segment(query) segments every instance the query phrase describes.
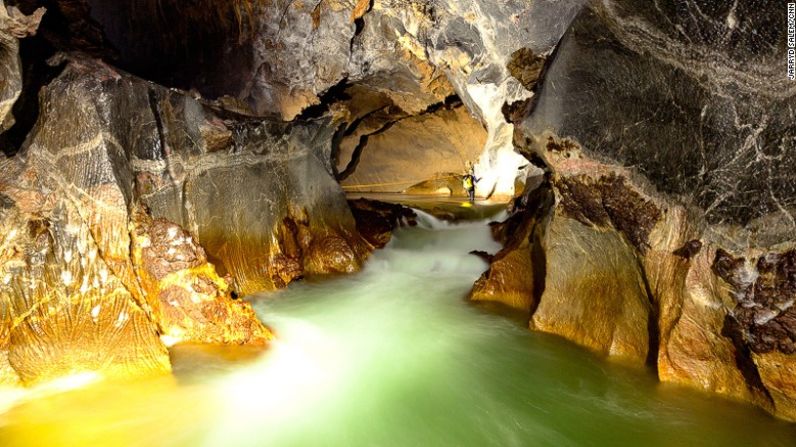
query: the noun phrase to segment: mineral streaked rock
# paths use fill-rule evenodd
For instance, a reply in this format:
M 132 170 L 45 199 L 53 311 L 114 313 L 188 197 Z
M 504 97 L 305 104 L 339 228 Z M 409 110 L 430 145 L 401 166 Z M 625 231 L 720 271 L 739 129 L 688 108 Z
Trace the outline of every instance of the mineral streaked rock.
M 765 397 L 760 391 L 748 386 L 743 373 L 737 366 L 738 351 L 731 340 L 722 334 L 728 310 L 732 301 L 710 269 L 712 259 L 710 250 L 704 250 L 688 261 L 676 260 L 666 257 L 670 269 L 667 275 L 664 268 L 647 274 L 656 283 L 651 287 L 659 303 L 660 313 L 658 322 L 660 333 L 657 364 L 658 374 L 661 381 L 678 383 L 703 389 L 723 395 L 767 405 Z
M 544 251 L 546 267 L 545 286 L 530 322 L 531 328 L 560 335 L 597 351 L 642 363 L 646 360 L 649 343 L 647 327 L 650 309 L 650 303 L 645 288 L 643 278 L 633 251 L 616 231 L 590 228 L 577 221 L 555 213 L 547 225 L 541 244 Z
M 343 194 L 330 172 L 330 142 L 334 129 L 325 119 L 297 125 L 268 120 L 252 122 L 176 91 L 161 88 L 90 59 L 71 56 L 62 74 L 42 90 L 40 118 L 18 156 L 0 161 L 3 177 L 0 181 L 0 224 L 7 235 L 0 252 L 0 310 L 0 349 L 8 352 L 9 364 L 22 383 L 30 384 L 82 371 L 93 371 L 105 376 L 123 376 L 169 371 L 168 354 L 160 336 L 169 341 L 264 344 L 270 336 L 246 303 L 232 300 L 232 283 L 239 294 L 281 286 L 298 276 L 352 271 L 359 268 L 370 247 L 359 235 Z M 279 262 L 280 256 L 292 259 L 287 269 Z M 135 211 L 147 205 L 154 217 Z
M 31 158 L 49 152 L 64 165 L 63 172 L 78 188 L 95 192 L 81 197 L 98 197 L 114 205 L 101 208 L 86 206 L 86 217 L 99 223 L 95 237 L 111 259 L 118 259 L 116 271 L 122 276 L 131 274 L 126 230 L 129 219 L 126 209 L 137 200 L 148 206 L 156 217 L 164 217 L 193 233 L 221 274 L 231 274 L 236 290 L 243 294 L 285 285 L 272 281 L 268 266 L 281 251 L 277 236 L 287 217 L 301 223 L 303 251 L 299 258 L 311 274 L 357 270 L 367 250 L 355 230 L 355 225 L 341 190 L 330 173 L 329 158 L 332 127 L 322 120 L 299 125 L 266 120 L 254 122 L 217 112 L 189 96 L 155 86 L 94 61 L 82 59 L 71 62 L 60 77 L 47 86 L 42 102 L 46 110 L 28 149 Z M 77 143 L 66 150 L 59 145 L 70 138 Z
M 785 82 L 778 67 L 784 51 L 780 31 L 764 25 L 774 19 L 775 9 L 758 7 L 755 1 L 742 1 L 698 9 L 696 2 L 681 4 L 672 1 L 646 2 L 593 1 L 576 19 L 549 61 L 535 97 L 526 105 L 506 110 L 514 121 L 522 110 L 533 112 L 517 127 L 515 142 L 532 162 L 550 172 L 550 185 L 557 197 L 539 245 L 546 257 L 543 288 L 534 292 L 531 322 L 544 308 L 547 291 L 561 282 L 548 279 L 562 274 L 562 265 L 549 257 L 550 248 L 602 247 L 613 233 L 610 253 L 625 251 L 624 267 L 639 272 L 648 301 L 648 361 L 655 364 L 660 380 L 682 383 L 755 403 L 779 416 L 794 420 L 794 380 L 782 371 L 791 366 L 794 348 L 793 301 L 793 210 L 796 194 L 789 176 L 793 171 L 792 107 L 788 101 L 796 91 Z M 610 298 L 593 299 L 607 285 L 574 282 L 559 293 L 567 297 L 551 310 L 562 314 L 564 323 L 581 308 L 599 309 L 612 303 Z M 601 330 L 618 317 L 608 316 L 575 329 L 555 319 L 546 329 L 589 346 L 609 344 L 613 334 Z M 605 250 L 584 250 L 580 259 L 562 258 L 573 265 L 611 266 Z M 562 217 L 578 224 L 580 238 L 555 230 Z M 618 273 L 603 280 L 618 285 L 627 275 Z M 527 282 L 538 286 L 540 279 L 536 274 Z M 585 338 L 584 333 L 599 336 L 598 342 Z M 739 65 L 754 59 L 754 69 Z
M 162 218 L 152 220 L 143 210 L 134 214 L 132 234 L 132 258 L 154 319 L 163 334 L 171 339 L 184 342 L 222 344 L 264 344 L 271 338 L 271 334 L 257 319 L 249 303 L 232 299 L 228 282 L 217 275 L 214 266 L 208 262 L 205 253 L 192 236 L 177 225 Z
M 594 158 L 609 158 L 624 166 L 635 166 L 659 191 L 677 196 L 682 202 L 702 209 L 708 222 L 746 225 L 752 219 L 769 214 L 778 217 L 756 237 L 769 233 L 767 244 L 789 240 L 796 227 L 793 212 L 796 202 L 796 187 L 791 175 L 796 169 L 793 120 L 796 86 L 782 74 L 782 62 L 785 58 L 784 27 L 769 24 L 782 22 L 780 9 L 752 0 L 733 2 L 681 2 L 674 0 L 657 1 L 654 7 L 645 0 L 624 1 L 600 0 L 591 3 L 575 20 L 557 48 L 534 100 L 537 106 L 522 126 L 536 136 L 547 130 L 578 141 Z
M 146 308 L 112 272 L 94 241 L 86 224 L 68 195 L 51 194 L 35 202 L 40 205 L 34 210 L 24 210 L 23 196 L 16 207 L 4 208 L 0 214 L 0 227 L 3 235 L 0 253 L 0 274 L 3 278 L 0 293 L 1 328 L 0 349 L 7 353 L 9 367 L 3 371 L 16 373 L 22 383 L 29 385 L 84 372 L 97 373 L 106 377 L 127 377 L 169 372 L 170 366 L 167 350 L 160 340 L 157 327 L 150 319 Z M 6 198 L 19 192 L 2 188 Z
M 778 369 L 767 372 L 757 366 L 765 363 L 749 343 L 757 332 L 761 339 L 777 342 L 758 345 L 761 353 L 772 350 L 771 346 L 790 346 L 787 302 L 790 252 L 766 254 L 749 263 L 716 247 L 717 242 L 703 239 L 704 225 L 697 214 L 636 183 L 639 178 L 624 168 L 587 159 L 576 143 L 547 138 L 540 147 L 551 174 L 538 190 L 530 189 L 516 202 L 532 204 L 531 209 L 516 206 L 509 220 L 493 228 L 496 238 L 504 243 L 506 253 L 516 254 L 517 248 L 527 246 L 538 255 L 524 258 L 532 261 L 528 272 L 523 274 L 524 284 L 514 279 L 501 284 L 506 290 L 488 297 L 510 305 L 520 303 L 529 314 L 531 328 L 557 334 L 602 353 L 656 365 L 660 380 L 674 382 L 753 402 L 781 416 L 790 418 L 791 389 L 786 376 L 778 373 L 787 358 L 771 356 Z M 739 301 L 755 295 L 754 289 L 763 291 L 752 315 L 742 318 Z M 473 298 L 483 291 L 493 273 L 487 273 L 474 285 Z M 507 270 L 500 252 L 493 260 L 489 272 Z M 536 197 L 549 187 L 556 201 L 539 201 Z M 752 265 L 766 273 L 747 271 Z M 766 330 L 755 325 L 772 324 Z

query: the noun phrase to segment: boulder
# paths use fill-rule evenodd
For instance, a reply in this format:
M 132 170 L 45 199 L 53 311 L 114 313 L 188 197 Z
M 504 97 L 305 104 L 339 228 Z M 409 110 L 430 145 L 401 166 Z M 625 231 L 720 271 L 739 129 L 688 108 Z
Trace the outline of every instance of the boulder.
M 209 263 L 204 250 L 187 231 L 163 218 L 153 219 L 143 210 L 138 210 L 132 217 L 132 259 L 154 320 L 168 343 L 185 342 L 215 344 L 264 344 L 271 339 L 271 334 L 257 319 L 249 303 L 233 298 L 228 280 L 218 276 L 213 265 Z

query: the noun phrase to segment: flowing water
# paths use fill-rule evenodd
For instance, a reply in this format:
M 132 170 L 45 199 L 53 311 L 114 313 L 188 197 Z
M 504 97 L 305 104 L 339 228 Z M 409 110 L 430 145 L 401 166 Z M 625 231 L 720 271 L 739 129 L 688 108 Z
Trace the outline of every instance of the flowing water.
M 467 254 L 471 249 L 497 251 L 484 222 L 448 225 L 422 214 L 420 227 L 398 231 L 389 247 L 376 253 L 361 273 L 324 281 L 296 283 L 286 290 L 253 298 L 259 316 L 276 330 L 279 339 L 265 355 L 253 359 L 244 350 L 174 349 L 175 377 L 124 384 L 96 384 L 43 397 L 28 398 L 0 416 L 0 445 L 79 445 L 316 446 L 569 446 L 629 445 L 662 446 L 699 445 L 796 446 L 796 424 L 782 423 L 754 408 L 674 386 L 658 384 L 651 372 L 610 363 L 555 337 L 529 332 L 521 322 L 466 303 L 463 297 L 486 266 L 479 258 Z

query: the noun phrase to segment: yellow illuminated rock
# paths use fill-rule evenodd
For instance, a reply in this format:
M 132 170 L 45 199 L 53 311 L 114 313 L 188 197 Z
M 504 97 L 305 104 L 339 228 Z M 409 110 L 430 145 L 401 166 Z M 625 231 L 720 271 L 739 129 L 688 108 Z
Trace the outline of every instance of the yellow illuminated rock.
M 164 335 L 174 341 L 208 343 L 264 344 L 271 338 L 271 334 L 256 317 L 249 303 L 232 298 L 229 282 L 217 274 L 214 266 L 208 262 L 204 250 L 194 240 L 192 236 L 177 225 L 164 219 L 153 219 L 140 208 L 135 214 L 132 226 L 133 244 L 132 258 L 152 312 L 153 318 Z

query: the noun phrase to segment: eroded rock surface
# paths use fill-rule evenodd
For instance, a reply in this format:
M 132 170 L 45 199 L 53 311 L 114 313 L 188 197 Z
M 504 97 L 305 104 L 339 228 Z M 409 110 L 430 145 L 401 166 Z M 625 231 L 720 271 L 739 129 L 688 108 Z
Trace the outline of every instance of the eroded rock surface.
M 332 176 L 329 158 L 333 127 L 322 119 L 297 125 L 275 121 L 251 121 L 176 91 L 168 90 L 116 70 L 91 58 L 71 57 L 61 75 L 45 87 L 41 95 L 41 116 L 18 155 L 1 161 L 0 195 L 3 204 L 0 219 L 4 236 L 0 260 L 3 287 L 0 292 L 3 326 L 0 343 L 17 378 L 26 385 L 86 370 L 113 377 L 170 370 L 165 343 L 182 342 L 264 344 L 271 336 L 247 303 L 232 298 L 252 291 L 281 287 L 301 275 L 349 272 L 358 269 L 370 248 L 360 237 L 342 192 Z
M 37 173 L 54 189 L 48 194 L 34 172 L 13 170 L 24 179 L 19 186 L 10 186 L 5 179 L 0 189 L 5 202 L 0 214 L 3 238 L 0 253 L 0 270 L 3 276 L 0 292 L 0 310 L 3 314 L 0 347 L 7 354 L 10 367 L 4 371 L 16 375 L 23 384 L 33 384 L 75 374 L 94 373 L 114 377 L 126 377 L 170 371 L 168 354 L 139 291 L 114 272 L 111 260 L 106 261 L 102 247 L 98 246 L 89 225 L 80 213 L 82 206 L 73 194 L 59 194 L 58 185 L 47 181 L 54 179 L 46 171 Z M 4 172 L 12 169 L 6 161 L 2 166 Z
M 132 246 L 132 258 L 154 320 L 168 341 L 222 344 L 263 344 L 271 338 L 269 331 L 258 321 L 249 303 L 233 299 L 230 288 L 230 278 L 225 279 L 218 276 L 213 265 L 208 262 L 204 249 L 196 242 L 190 234 L 177 225 L 163 218 L 153 219 L 146 213 L 140 210 L 133 215 Z
M 413 226 L 417 225 L 415 211 L 401 205 L 360 198 L 349 202 L 360 233 L 374 248 L 383 248 L 391 240 L 393 229 L 403 226 Z
M 447 193 L 460 192 L 461 197 L 466 195 L 461 187 L 461 174 L 465 171 L 467 163 L 476 160 L 480 155 L 486 140 L 486 132 L 478 121 L 471 117 L 466 108 L 460 105 L 450 109 L 446 108 L 418 115 L 414 115 L 386 124 L 377 121 L 379 127 L 372 130 L 361 124 L 350 137 L 342 141 L 339 157 L 338 172 L 349 174 L 340 179 L 344 189 L 351 191 L 402 192 L 429 178 L 440 187 L 435 190 L 421 190 L 416 187 L 411 189 L 416 193 L 432 193 L 441 188 L 447 189 Z
M 508 111 L 517 123 L 515 142 L 530 160 L 548 172 L 547 186 L 556 199 L 547 205 L 539 204 L 535 214 L 515 211 L 509 219 L 533 226 L 533 231 L 507 232 L 506 248 L 528 246 L 533 254 L 525 283 L 510 290 L 526 296 L 523 301 L 504 294 L 507 304 L 519 302 L 528 307 L 530 327 L 562 336 L 599 352 L 644 361 L 656 368 L 659 378 L 752 402 L 783 418 L 794 420 L 796 376 L 787 372 L 794 362 L 793 273 L 794 192 L 790 162 L 796 159 L 792 125 L 794 86 L 786 81 L 776 63 L 784 58 L 781 31 L 764 26 L 777 11 L 751 0 L 725 4 L 658 2 L 617 2 L 602 0 L 593 2 L 580 13 L 546 64 L 532 102 Z M 491 269 L 501 269 L 502 257 L 497 255 Z M 474 295 L 483 288 L 484 277 L 474 287 Z

